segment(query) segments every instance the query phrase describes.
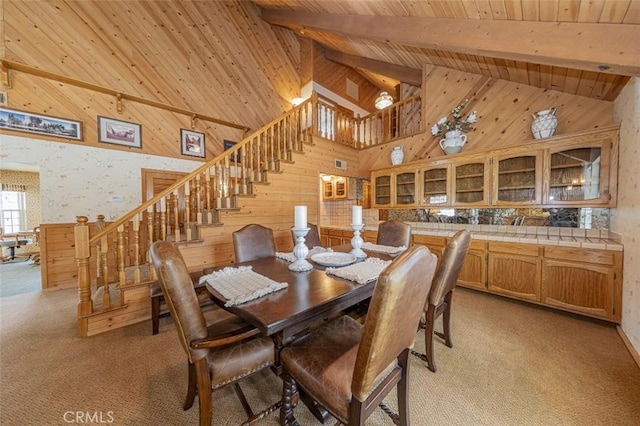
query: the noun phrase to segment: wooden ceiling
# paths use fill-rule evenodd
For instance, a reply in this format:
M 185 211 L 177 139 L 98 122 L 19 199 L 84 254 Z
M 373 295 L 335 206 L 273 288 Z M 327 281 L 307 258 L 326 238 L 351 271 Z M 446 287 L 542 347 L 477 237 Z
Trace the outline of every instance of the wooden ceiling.
M 358 69 L 370 80 L 386 90 L 397 81 L 407 81 L 406 76 L 412 71 L 421 70 L 424 64 L 431 64 L 556 91 L 613 102 L 631 76 L 640 76 L 640 0 L 385 0 L 345 1 L 305 0 L 253 0 L 262 10 L 262 18 L 269 23 L 285 27 L 324 46 L 337 61 Z M 389 65 L 386 69 L 380 66 L 380 61 Z

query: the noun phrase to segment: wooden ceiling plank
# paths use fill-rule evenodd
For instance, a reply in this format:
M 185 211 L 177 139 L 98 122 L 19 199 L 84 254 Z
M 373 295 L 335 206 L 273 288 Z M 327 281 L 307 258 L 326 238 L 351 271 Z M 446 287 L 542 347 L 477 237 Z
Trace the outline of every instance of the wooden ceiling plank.
M 557 20 L 561 22 L 577 22 L 580 6 L 580 0 L 560 0 L 558 6 L 558 15 Z
M 596 23 L 600 21 L 600 17 L 604 6 L 605 0 L 582 0 L 580 4 L 578 16 L 578 22 Z
M 346 54 L 335 50 L 325 49 L 325 57 L 331 60 L 351 67 L 368 69 L 376 73 L 388 76 L 401 81 L 409 83 L 416 86 L 422 85 L 422 74 L 421 70 L 401 66 L 394 64 L 353 55 Z
M 605 3 L 601 15 L 599 22 L 602 23 L 622 23 L 628 10 L 632 0 L 605 0 Z
M 609 67 L 603 71 L 611 74 L 640 75 L 640 43 L 637 43 L 638 28 L 633 25 L 624 25 L 486 20 L 474 21 L 474 25 L 469 25 L 469 20 L 459 19 L 437 19 L 402 17 L 364 16 L 351 16 L 268 10 L 262 10 L 262 18 L 275 25 L 300 25 L 328 32 L 380 41 L 477 55 L 600 72 L 599 67 L 603 65 Z
M 583 71 L 581 75 L 581 79 L 576 91 L 576 95 L 580 96 L 589 97 L 591 94 L 595 85 L 596 79 L 597 81 L 598 74 L 593 72 Z
M 564 92 L 565 81 L 567 72 L 566 68 L 553 67 L 551 77 L 550 88 L 557 91 Z
M 517 21 L 523 20 L 522 2 L 519 0 L 504 0 L 507 17 L 508 20 L 519 20 Z
M 533 22 L 539 21 L 540 14 L 538 1 L 525 1 L 521 3 L 523 19 L 525 21 L 535 21 Z
M 626 14 L 623 21 L 624 24 L 640 24 L 640 2 L 636 1 L 630 4 Z
M 545 0 L 540 2 L 539 20 L 543 22 L 554 22 L 558 21 L 558 0 Z
M 539 87 L 546 89 L 551 89 L 552 72 L 553 72 L 552 67 L 547 65 L 541 65 L 540 68 L 540 85 Z
M 507 11 L 506 6 L 503 0 L 490 0 L 489 4 L 491 11 L 491 15 L 494 20 L 503 20 L 507 19 Z
M 621 91 L 625 86 L 630 79 L 630 77 L 624 76 L 615 76 L 615 80 L 611 85 L 603 100 L 611 102 L 615 101 Z
M 578 89 L 583 71 L 579 70 L 572 69 L 568 69 L 566 74 L 564 87 L 563 92 L 571 94 L 576 94 Z

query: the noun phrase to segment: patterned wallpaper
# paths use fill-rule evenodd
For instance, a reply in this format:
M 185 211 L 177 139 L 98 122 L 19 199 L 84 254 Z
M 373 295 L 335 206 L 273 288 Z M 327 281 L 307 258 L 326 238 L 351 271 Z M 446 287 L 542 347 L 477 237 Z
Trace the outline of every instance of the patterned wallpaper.
M 614 103 L 614 121 L 620 124 L 618 195 L 617 208 L 612 209 L 611 222 L 611 230 L 621 235 L 621 241 L 624 245 L 623 296 L 622 329 L 633 345 L 640 354 L 640 215 L 638 211 L 640 207 L 640 174 L 636 171 L 640 160 L 640 78 L 635 77 L 630 81 Z
M 22 137 L 0 135 L 0 160 L 10 162 L 28 162 L 39 165 L 40 175 L 40 189 L 41 223 L 75 223 L 76 216 L 85 215 L 93 222 L 99 214 L 104 214 L 108 220 L 114 219 L 136 207 L 141 203 L 141 168 L 189 172 L 200 166 L 202 162 L 163 157 L 133 152 L 128 152 Z M 122 202 L 110 202 L 112 196 L 124 197 Z
M 25 172 L 5 170 L 0 170 L 0 182 L 23 185 L 26 187 L 25 200 L 27 212 L 26 223 L 26 229 L 21 229 L 25 231 L 31 230 L 41 223 L 40 185 L 38 173 Z

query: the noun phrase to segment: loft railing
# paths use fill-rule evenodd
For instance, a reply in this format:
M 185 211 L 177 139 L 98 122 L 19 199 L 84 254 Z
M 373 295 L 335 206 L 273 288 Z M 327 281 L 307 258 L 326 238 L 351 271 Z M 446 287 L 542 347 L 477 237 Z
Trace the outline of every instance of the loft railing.
M 219 224 L 218 212 L 225 210 L 236 210 L 236 197 L 253 194 L 253 185 L 266 183 L 268 171 L 278 171 L 282 161 L 290 161 L 294 152 L 302 152 L 304 142 L 312 142 L 312 136 L 319 136 L 332 141 L 357 147 L 366 147 L 404 137 L 416 132 L 420 122 L 420 97 L 410 98 L 363 118 L 353 118 L 340 111 L 328 100 L 321 98 L 314 92 L 310 98 L 257 131 L 112 223 L 107 224 L 102 215 L 95 224 L 90 224 L 87 217 L 79 216 L 75 229 L 75 255 L 78 268 L 79 301 L 78 306 L 79 334 L 87 336 L 87 317 L 98 312 L 105 312 L 124 307 L 124 291 L 128 288 L 144 285 L 155 279 L 149 264 L 148 251 L 153 241 L 164 240 L 185 243 L 198 240 L 200 226 Z

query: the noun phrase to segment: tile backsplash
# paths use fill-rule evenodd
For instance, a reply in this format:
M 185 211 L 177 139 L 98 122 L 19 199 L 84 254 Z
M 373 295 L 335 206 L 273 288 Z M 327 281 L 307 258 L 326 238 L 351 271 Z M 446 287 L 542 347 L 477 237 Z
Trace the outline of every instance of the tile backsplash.
M 351 224 L 352 214 L 352 207 L 357 205 L 357 200 L 346 200 L 342 201 L 329 201 L 320 203 L 320 226 L 348 226 Z M 378 209 L 363 209 L 363 221 L 366 226 L 373 226 L 378 224 Z

